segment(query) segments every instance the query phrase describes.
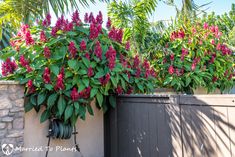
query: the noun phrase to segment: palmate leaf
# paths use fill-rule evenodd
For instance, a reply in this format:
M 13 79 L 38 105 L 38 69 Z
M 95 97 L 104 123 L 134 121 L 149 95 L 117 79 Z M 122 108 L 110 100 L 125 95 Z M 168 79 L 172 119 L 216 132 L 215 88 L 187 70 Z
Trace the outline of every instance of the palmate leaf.
M 123 41 L 131 40 L 133 41 L 136 48 L 140 48 L 141 47 L 141 43 L 143 43 L 146 33 L 150 26 L 150 24 L 148 20 L 148 16 L 152 14 L 154 11 L 157 5 L 157 0 L 142 0 L 138 1 L 131 1 L 130 3 L 126 3 L 121 1 L 119 3 L 115 1 L 110 3 L 108 7 L 108 14 L 112 21 L 112 24 L 116 27 L 120 28 L 124 28 L 124 36 Z

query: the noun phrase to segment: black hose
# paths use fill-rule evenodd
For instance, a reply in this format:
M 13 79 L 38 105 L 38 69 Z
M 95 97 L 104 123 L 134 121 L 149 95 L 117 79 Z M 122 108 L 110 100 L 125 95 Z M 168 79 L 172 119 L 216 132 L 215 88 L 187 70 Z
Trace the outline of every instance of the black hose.
M 75 146 L 77 151 L 80 152 L 79 144 L 77 144 L 76 134 L 78 133 L 76 130 L 76 126 L 74 124 L 74 134 L 73 132 L 74 136 L 74 140 Z

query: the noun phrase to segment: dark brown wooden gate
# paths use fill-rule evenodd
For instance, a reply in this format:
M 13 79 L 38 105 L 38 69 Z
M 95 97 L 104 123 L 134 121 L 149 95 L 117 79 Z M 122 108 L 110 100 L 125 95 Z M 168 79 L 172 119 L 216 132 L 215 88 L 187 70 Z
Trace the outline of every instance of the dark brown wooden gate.
M 105 116 L 105 157 L 190 157 L 235 157 L 235 95 L 200 95 L 196 96 L 176 95 L 169 96 L 151 95 L 141 95 L 136 96 L 120 96 L 117 100 L 117 108 L 114 110 L 110 110 Z

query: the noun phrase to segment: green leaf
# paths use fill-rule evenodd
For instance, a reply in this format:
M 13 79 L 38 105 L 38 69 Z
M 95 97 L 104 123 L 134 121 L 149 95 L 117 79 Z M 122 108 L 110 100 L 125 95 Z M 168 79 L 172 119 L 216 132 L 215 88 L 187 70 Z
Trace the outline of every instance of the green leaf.
M 185 86 L 188 87 L 191 81 L 191 78 L 190 77 L 186 77 L 186 82 Z
M 117 88 L 117 82 L 115 77 L 111 77 L 111 81 L 114 87 Z
M 127 74 L 122 74 L 122 77 L 128 82 L 129 82 L 129 78 L 128 78 Z
M 83 69 L 79 70 L 78 73 L 79 75 L 83 75 L 87 74 L 87 71 Z
M 74 102 L 74 105 L 75 109 L 79 110 L 79 106 L 80 106 L 78 102 Z
M 81 105 L 79 111 L 79 112 L 81 119 L 85 120 L 86 111 L 86 107 L 83 105 Z
M 172 75 L 171 77 L 166 78 L 164 82 L 164 85 L 168 85 L 173 79 Z
M 45 100 L 47 95 L 45 94 L 47 93 L 39 93 L 37 99 L 37 105 L 41 105 Z
M 34 107 L 32 103 L 28 102 L 24 107 L 26 113 L 27 112 L 29 111 Z
M 144 89 L 142 84 L 140 83 L 138 83 L 137 86 L 143 93 L 144 91 Z
M 106 95 L 110 94 L 108 92 L 110 88 L 111 84 L 109 81 L 107 85 L 106 83 L 105 90 L 105 95 Z
M 97 92 L 96 97 L 97 100 L 100 107 L 102 107 L 103 99 L 103 95 L 99 92 Z
M 79 82 L 80 79 L 79 79 L 78 75 L 75 75 L 73 78 L 72 84 L 75 85 Z
M 87 88 L 89 85 L 89 79 L 87 78 L 83 78 L 82 81 Z
M 56 76 L 58 75 L 60 70 L 58 66 L 54 65 L 52 65 L 51 64 L 50 69 Z
M 74 75 L 73 74 L 71 71 L 66 71 L 65 74 L 65 78 L 68 78 Z
M 42 123 L 46 121 L 50 116 L 50 111 L 49 110 L 45 110 L 42 114 L 40 118 L 40 123 Z
M 92 88 L 90 94 L 90 98 L 92 98 L 97 94 L 98 90 L 97 88 Z
M 79 68 L 78 67 L 77 60 L 69 60 L 68 63 L 69 67 L 75 70 Z
M 34 106 L 38 105 L 36 103 L 36 97 L 33 95 L 31 95 L 30 98 L 30 104 L 31 102 Z
M 70 119 L 72 126 L 76 125 L 76 124 L 78 117 L 75 113 L 73 113 Z
M 49 90 L 50 92 L 53 88 L 53 86 L 51 84 L 45 84 L 45 88 Z
M 100 71 L 97 73 L 96 74 L 94 77 L 95 78 L 100 78 L 104 76 L 105 75 L 104 71 Z
M 87 106 L 87 111 L 88 109 L 89 114 L 93 116 L 94 114 L 93 110 L 90 104 L 85 105 Z
M 126 86 L 125 82 L 121 77 L 121 84 L 123 89 L 126 90 Z M 140 85 L 142 84 L 137 84 L 137 86 Z
M 90 66 L 90 62 L 87 58 L 83 57 L 82 56 L 82 60 L 86 67 L 88 68 Z
M 55 103 L 58 96 L 57 93 L 53 93 L 55 94 L 52 94 L 48 97 L 47 102 L 48 107 L 51 108 Z
M 61 116 L 63 113 L 66 107 L 66 102 L 63 96 L 61 95 L 58 101 L 58 105 L 59 115 Z
M 65 119 L 64 120 L 66 121 L 72 116 L 73 112 L 74 109 L 72 105 L 68 105 L 66 108 L 65 113 Z
M 30 78 L 23 78 L 25 79 L 21 79 L 19 82 L 20 84 L 24 84 L 28 82 L 29 79 L 30 81 Z
M 116 107 L 116 97 L 111 95 L 110 97 L 109 95 L 109 101 L 110 105 L 114 108 Z
M 77 33 L 73 31 L 70 31 L 66 33 L 70 36 L 76 36 L 77 34 Z
M 86 88 L 86 86 L 82 83 L 79 85 L 78 92 L 80 92 Z

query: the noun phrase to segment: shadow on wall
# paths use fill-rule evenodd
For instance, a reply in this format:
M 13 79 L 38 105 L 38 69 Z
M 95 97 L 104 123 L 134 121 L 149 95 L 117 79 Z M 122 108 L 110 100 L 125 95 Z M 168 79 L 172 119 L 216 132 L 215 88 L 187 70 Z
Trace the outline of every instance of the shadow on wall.
M 215 96 L 211 96 L 183 96 L 178 99 L 180 112 L 174 108 L 174 105 L 166 106 L 166 112 L 169 116 L 171 120 L 169 124 L 172 136 L 172 139 L 180 139 L 180 144 L 178 140 L 178 146 L 178 147 L 173 146 L 173 152 L 174 156 L 197 157 L 212 157 L 235 157 L 235 116 L 234 118 L 235 111 L 235 103 L 233 103 L 235 96 L 228 97 L 219 95 Z M 180 116 L 179 121 L 176 119 Z M 177 144 L 172 141 L 173 145 Z M 180 115 L 176 115 L 178 112 Z
M 229 96 L 214 95 L 208 96 L 201 95 L 199 96 L 156 96 L 130 97 L 126 96 L 118 98 L 117 110 L 112 110 L 106 118 L 110 120 L 105 122 L 106 128 L 112 128 L 110 132 L 104 134 L 110 137 L 105 139 L 105 157 L 172 157 L 235 157 L 235 102 L 234 104 L 235 97 L 231 95 Z

